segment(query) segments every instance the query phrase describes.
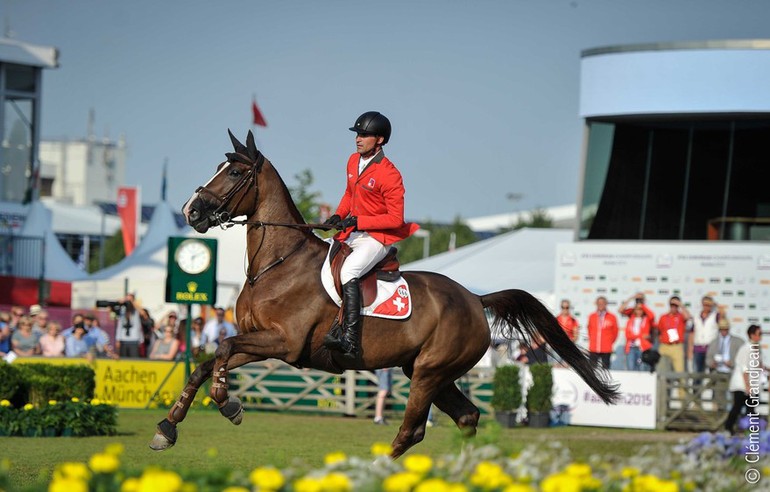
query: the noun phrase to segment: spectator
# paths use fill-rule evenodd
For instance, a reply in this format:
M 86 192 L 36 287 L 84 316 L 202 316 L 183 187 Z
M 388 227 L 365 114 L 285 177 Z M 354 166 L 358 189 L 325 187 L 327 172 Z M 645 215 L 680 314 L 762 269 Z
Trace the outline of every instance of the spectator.
M 677 296 L 672 296 L 669 300 L 670 311 L 660 317 L 657 328 L 659 345 L 658 349 L 661 356 L 668 357 L 671 361 L 672 367 L 675 372 L 685 372 L 685 358 L 684 345 L 686 325 L 691 318 L 691 316 L 687 309 L 682 304 L 681 299 Z
M 636 305 L 641 305 L 649 322 L 651 327 L 655 325 L 655 313 L 645 304 L 646 298 L 644 292 L 637 292 L 635 295 L 622 302 L 619 308 L 620 313 L 624 316 L 629 317 L 633 316 Z
M 203 319 L 200 317 L 198 317 L 193 320 L 191 327 L 191 352 L 193 357 L 197 357 L 201 351 L 203 346 L 202 342 L 203 332 Z
M 30 356 L 39 354 L 39 337 L 32 332 L 32 320 L 29 316 L 24 316 L 18 321 L 17 329 L 12 335 L 11 341 L 12 345 L 12 350 L 19 356 Z
M 33 319 L 32 331 L 38 336 L 38 338 L 47 333 L 47 327 L 49 320 L 49 315 L 47 311 L 42 309 L 39 309 Z
M 632 371 L 646 371 L 650 369 L 646 364 L 642 362 L 642 353 L 652 348 L 651 336 L 652 322 L 645 309 L 643 303 L 637 303 L 627 322 L 625 330 L 626 342 L 625 348 L 626 360 L 626 369 Z
M 729 385 L 729 389 L 733 394 L 733 402 L 731 410 L 725 422 L 725 429 L 732 434 L 735 430 L 734 426 L 744 409 L 748 410 L 750 401 L 749 399 L 750 391 L 750 371 L 762 368 L 761 364 L 758 366 L 749 362 L 752 357 L 758 361 L 762 361 L 759 344 L 762 337 L 761 327 L 757 325 L 750 325 L 747 331 L 748 339 L 749 343 L 741 345 L 735 356 L 735 362 L 732 372 Z
M 225 310 L 220 307 L 215 307 L 215 318 L 206 322 L 203 329 L 203 344 L 211 343 L 215 343 L 218 345 L 220 337 L 220 332 L 224 329 L 225 331 L 224 338 L 228 338 L 237 334 L 235 326 L 224 318 L 225 314 Z
M 579 329 L 579 323 L 575 317 L 573 317 L 570 311 L 571 307 L 569 300 L 565 299 L 561 301 L 561 310 L 559 314 L 556 318 L 562 328 L 569 337 L 571 341 L 576 342 L 577 340 Z
M 86 330 L 84 324 L 80 323 L 75 326 L 72 333 L 65 338 L 65 356 L 70 357 L 83 357 L 89 355 L 89 349 L 86 337 Z
M 6 312 L 0 312 L 0 357 L 5 357 L 11 349 L 11 333 L 10 322 L 11 316 Z
M 84 315 L 84 324 L 87 330 L 86 339 L 89 348 L 96 356 L 101 357 L 117 358 L 110 342 L 110 338 L 107 332 L 101 328 L 99 320 L 94 315 Z
M 150 352 L 149 357 L 150 359 L 159 360 L 172 360 L 176 357 L 179 347 L 179 341 L 175 335 L 175 327 L 168 323 L 164 329 L 163 337 L 155 341 Z
M 518 361 L 525 364 L 530 365 L 538 363 L 549 363 L 548 354 L 546 350 L 546 346 L 545 341 L 540 334 L 536 334 L 529 342 L 521 344 L 521 349 L 522 351 L 518 358 Z
M 702 309 L 699 316 L 693 317 L 692 332 L 689 338 L 688 349 L 688 359 L 693 361 L 693 365 L 692 370 L 697 373 L 705 372 L 706 364 L 706 354 L 710 343 L 717 337 L 720 317 L 713 298 L 709 296 L 704 296 L 701 301 L 702 305 Z
M 19 321 L 21 317 L 25 315 L 24 309 L 20 306 L 12 306 L 11 311 L 9 326 L 11 333 L 16 330 Z
M 71 320 L 71 324 L 68 328 L 64 329 L 61 333 L 65 338 L 72 334 L 76 325 L 85 323 L 84 314 L 77 312 L 72 315 Z M 88 330 L 88 327 L 85 328 Z
M 376 398 L 374 423 L 378 425 L 387 425 L 387 422 L 384 417 L 385 401 L 392 388 L 392 368 L 384 368 L 375 370 L 378 381 L 378 392 Z
M 721 373 L 731 373 L 733 369 L 736 356 L 739 349 L 744 344 L 744 340 L 730 334 L 730 325 L 726 316 L 719 319 L 719 333 L 715 339 L 708 346 L 706 357 L 706 363 L 711 370 Z
M 144 340 L 143 331 L 144 324 L 140 314 L 141 307 L 136 301 L 134 293 L 130 293 L 121 300 L 122 304 L 118 312 L 118 320 L 115 338 L 116 340 L 115 344 L 119 357 L 130 357 L 135 358 L 140 357 L 140 343 Z
M 50 321 L 47 326 L 47 333 L 40 337 L 39 342 L 42 356 L 47 357 L 60 357 L 64 355 L 65 345 L 65 338 L 61 333 L 61 324 L 55 321 Z
M 607 299 L 603 296 L 599 296 L 596 300 L 596 304 L 597 310 L 589 316 L 587 329 L 589 341 L 589 357 L 592 364 L 597 366 L 600 362 L 605 369 L 610 369 L 610 359 L 617 336 L 619 331 L 617 319 L 615 315 L 607 311 Z

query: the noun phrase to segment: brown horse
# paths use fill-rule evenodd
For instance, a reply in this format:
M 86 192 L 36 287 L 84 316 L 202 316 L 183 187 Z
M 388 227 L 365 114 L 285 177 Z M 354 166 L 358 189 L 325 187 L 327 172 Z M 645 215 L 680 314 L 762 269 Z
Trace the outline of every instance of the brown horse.
M 250 131 L 245 146 L 229 133 L 234 149 L 206 185 L 197 189 L 183 209 L 187 222 L 201 234 L 213 226 L 226 226 L 238 222 L 247 226 L 248 277 L 237 301 L 236 314 L 240 334 L 224 340 L 216 351 L 215 358 L 197 367 L 166 419 L 160 422 L 150 447 L 159 450 L 173 446 L 177 437 L 176 425 L 184 419 L 198 388 L 208 377 L 213 377 L 210 395 L 225 416 L 238 425 L 244 412 L 240 400 L 228 394 L 228 371 L 251 362 L 275 357 L 297 367 L 306 367 L 337 373 L 347 369 L 367 370 L 400 366 L 412 383 L 401 427 L 391 446 L 394 459 L 423 439 L 431 402 L 450 417 L 468 435 L 475 435 L 480 412 L 454 383 L 477 363 L 490 345 L 490 329 L 484 311 L 489 308 L 507 339 L 516 336 L 526 342 L 540 336 L 568 363 L 605 402 L 611 403 L 618 395 L 616 387 L 590 364 L 585 354 L 571 342 L 549 311 L 535 298 L 522 290 L 508 290 L 477 297 L 453 280 L 434 272 L 408 272 L 403 274 L 411 286 L 413 310 L 410 318 L 400 321 L 366 317 L 363 321 L 362 357 L 351 362 L 326 349 L 321 343 L 339 310 L 323 289 L 319 272 L 329 247 L 311 231 L 314 226 L 305 223 L 276 169 L 257 149 Z M 246 221 L 234 221 L 237 216 L 247 216 Z

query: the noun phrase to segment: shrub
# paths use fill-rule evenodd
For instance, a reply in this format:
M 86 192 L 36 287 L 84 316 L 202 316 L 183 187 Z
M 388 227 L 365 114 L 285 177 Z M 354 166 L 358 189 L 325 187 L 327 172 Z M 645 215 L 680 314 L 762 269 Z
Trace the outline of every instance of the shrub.
M 40 405 L 29 403 L 18 409 L 12 407 L 8 400 L 0 400 L 0 435 L 13 436 L 56 436 L 60 435 L 75 436 L 115 435 L 117 426 L 117 408 L 96 399 L 86 402 L 75 398 L 64 402 L 50 401 Z
M 550 364 L 544 363 L 531 364 L 530 369 L 533 380 L 533 386 L 528 390 L 527 399 L 527 408 L 529 412 L 539 413 L 550 412 L 552 405 L 551 401 L 553 388 L 552 369 Z
M 24 391 L 24 386 L 21 371 L 15 366 L 0 360 L 0 400 L 18 401 L 20 394 Z
M 509 412 L 518 409 L 522 402 L 522 391 L 519 376 L 519 367 L 515 365 L 504 365 L 496 368 L 493 381 L 493 393 L 490 404 L 497 412 Z
M 95 372 L 89 365 L 72 365 L 64 366 L 39 363 L 19 365 L 18 372 L 25 383 L 21 385 L 24 394 L 22 404 L 29 402 L 41 407 L 51 400 L 64 401 L 74 397 L 84 401 L 93 398 L 95 386 Z

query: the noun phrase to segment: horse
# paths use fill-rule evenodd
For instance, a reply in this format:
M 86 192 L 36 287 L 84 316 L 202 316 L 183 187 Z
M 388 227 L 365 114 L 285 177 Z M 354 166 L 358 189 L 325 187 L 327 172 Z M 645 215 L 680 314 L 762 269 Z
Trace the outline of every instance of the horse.
M 608 373 L 591 365 L 586 354 L 570 340 L 548 309 L 532 295 L 516 288 L 478 296 L 446 276 L 430 272 L 403 272 L 411 290 L 412 314 L 405 320 L 362 317 L 362 356 L 353 360 L 324 347 L 323 340 L 339 311 L 321 284 L 320 271 L 330 246 L 312 231 L 322 225 L 305 223 L 278 171 L 257 148 L 250 130 L 244 146 L 228 129 L 234 152 L 228 153 L 208 183 L 196 189 L 182 209 L 188 224 L 201 234 L 216 226 L 246 225 L 247 248 L 246 279 L 235 305 L 239 334 L 221 341 L 213 358 L 197 366 L 165 419 L 158 424 L 150 448 L 161 451 L 175 445 L 178 426 L 184 419 L 201 384 L 211 376 L 210 398 L 218 405 L 221 414 L 237 425 L 243 420 L 243 407 L 239 399 L 228 394 L 228 372 L 247 363 L 275 358 L 294 366 L 338 373 L 351 369 L 364 370 L 400 366 L 411 383 L 403 421 L 391 445 L 393 460 L 423 439 L 431 402 L 450 417 L 466 436 L 475 436 L 481 412 L 455 384 L 487 352 L 491 337 L 485 309 L 494 315 L 494 324 L 508 340 L 543 339 L 608 405 L 619 397 L 617 386 L 609 381 Z

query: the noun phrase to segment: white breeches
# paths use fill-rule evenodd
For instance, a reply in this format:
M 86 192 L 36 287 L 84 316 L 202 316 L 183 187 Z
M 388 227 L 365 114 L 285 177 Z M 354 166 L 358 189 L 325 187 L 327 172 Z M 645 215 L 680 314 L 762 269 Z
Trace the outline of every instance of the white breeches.
M 340 274 L 340 278 L 343 285 L 355 278 L 359 278 L 367 272 L 387 255 L 389 248 L 370 236 L 365 232 L 354 232 L 345 242 L 352 248 L 352 252 L 345 260 L 341 268 Z

